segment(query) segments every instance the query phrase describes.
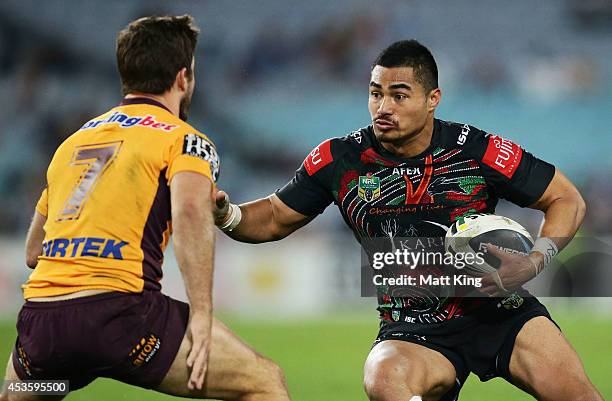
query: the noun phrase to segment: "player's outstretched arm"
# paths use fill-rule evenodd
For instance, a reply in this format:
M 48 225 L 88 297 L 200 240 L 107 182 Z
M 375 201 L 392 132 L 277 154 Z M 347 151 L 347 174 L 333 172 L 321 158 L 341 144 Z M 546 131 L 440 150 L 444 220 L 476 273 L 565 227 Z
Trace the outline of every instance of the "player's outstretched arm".
M 212 205 L 213 183 L 206 177 L 194 172 L 179 172 L 173 178 L 170 185 L 174 248 L 176 257 L 185 285 L 190 307 L 190 320 L 188 334 L 192 341 L 192 347 L 187 359 L 187 365 L 192 369 L 188 384 L 189 389 L 202 388 L 207 366 L 212 324 L 212 284 L 214 241 L 214 225 L 211 211 Z
M 215 197 L 215 223 L 228 235 L 237 241 L 252 243 L 259 243 L 280 240 L 310 222 L 314 217 L 306 216 L 294 210 L 281 201 L 279 197 L 274 194 L 264 198 L 238 205 L 231 204 L 228 195 L 223 191 L 217 191 Z
M 26 265 L 33 269 L 37 266 L 38 258 L 42 253 L 44 239 L 45 235 L 44 226 L 46 222 L 46 217 L 37 211 L 35 211 L 34 215 L 27 234 L 26 241 Z

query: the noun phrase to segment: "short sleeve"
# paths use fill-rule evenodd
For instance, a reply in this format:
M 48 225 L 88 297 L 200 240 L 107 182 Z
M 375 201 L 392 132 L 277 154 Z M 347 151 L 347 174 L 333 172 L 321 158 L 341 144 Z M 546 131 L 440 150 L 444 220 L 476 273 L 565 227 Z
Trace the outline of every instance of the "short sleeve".
M 176 173 L 185 171 L 189 171 L 198 173 L 210 178 L 213 182 L 217 181 L 219 173 L 220 163 L 218 155 L 214 146 L 205 136 L 198 133 L 189 133 L 179 137 L 172 147 L 170 153 L 170 158 L 166 175 L 166 179 L 170 182 Z
M 327 140 L 318 146 L 307 156 L 302 165 L 296 172 L 295 177 L 282 188 L 275 193 L 287 206 L 300 213 L 307 216 L 314 216 L 323 212 L 327 206 L 333 202 L 333 198 L 329 183 L 333 164 L 333 157 L 331 151 L 331 140 Z
M 40 214 L 46 217 L 47 217 L 48 213 L 48 191 L 46 187 L 42 192 L 42 193 L 36 205 L 35 210 Z
M 499 197 L 506 199 L 520 206 L 525 207 L 537 201 L 543 194 L 554 176 L 555 168 L 552 164 L 546 162 L 525 151 L 518 145 L 507 139 L 494 135 L 487 135 L 487 147 L 481 162 L 484 176 L 488 183 Z

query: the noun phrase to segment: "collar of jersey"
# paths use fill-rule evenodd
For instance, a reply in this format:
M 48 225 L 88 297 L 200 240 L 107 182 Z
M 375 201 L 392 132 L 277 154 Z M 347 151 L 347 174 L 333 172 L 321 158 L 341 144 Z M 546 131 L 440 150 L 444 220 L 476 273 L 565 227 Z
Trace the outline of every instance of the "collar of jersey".
M 119 106 L 121 106 L 139 104 L 146 104 L 155 106 L 160 107 L 166 110 L 171 113 L 171 111 L 165 106 L 161 103 L 153 99 L 144 97 L 136 97 L 132 98 L 124 98 L 119 104 Z
M 420 163 L 426 156 L 430 154 L 438 147 L 439 141 L 440 123 L 438 119 L 434 119 L 434 127 L 433 131 L 430 145 L 424 151 L 419 154 L 409 158 L 404 158 L 400 157 L 385 149 L 376 138 L 372 126 L 368 126 L 368 132 L 374 145 L 374 149 L 382 156 L 387 159 L 402 162 L 409 162 Z

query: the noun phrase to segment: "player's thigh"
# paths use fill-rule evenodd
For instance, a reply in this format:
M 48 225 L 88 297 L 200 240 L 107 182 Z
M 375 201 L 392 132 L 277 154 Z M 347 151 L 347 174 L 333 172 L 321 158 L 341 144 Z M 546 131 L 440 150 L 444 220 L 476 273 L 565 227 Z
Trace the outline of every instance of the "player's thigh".
M 183 340 L 178 353 L 168 373 L 160 385 L 155 390 L 176 396 L 221 399 L 227 400 L 242 399 L 246 395 L 256 393 L 265 393 L 269 394 L 268 400 L 288 400 L 284 378 L 282 372 L 278 366 L 268 359 L 259 354 L 246 344 L 221 322 L 214 318 L 208 366 L 203 391 L 189 390 L 187 384 L 190 373 L 186 363 L 187 357 L 191 347 L 191 342 L 187 335 Z
M 4 387 L 0 392 L 0 401 L 58 401 L 62 400 L 65 396 L 39 395 L 32 395 L 22 394 L 15 392 L 8 392 L 7 386 L 9 381 L 14 382 L 20 381 L 20 380 L 13 366 L 12 355 L 10 355 L 8 361 L 6 368 L 4 379 Z
M 453 388 L 455 384 L 456 372 L 451 362 L 439 352 L 414 343 L 394 340 L 387 340 L 379 343 L 372 349 L 366 361 L 364 369 L 364 387 L 371 400 L 406 400 L 413 396 L 421 396 L 426 400 L 436 400 Z
M 538 316 L 528 321 L 520 331 L 516 338 L 509 366 L 511 376 L 514 383 L 540 400 L 553 400 L 557 401 L 570 400 L 603 400 L 587 377 L 582 363 L 578 355 L 558 328 L 551 320 L 543 316 Z

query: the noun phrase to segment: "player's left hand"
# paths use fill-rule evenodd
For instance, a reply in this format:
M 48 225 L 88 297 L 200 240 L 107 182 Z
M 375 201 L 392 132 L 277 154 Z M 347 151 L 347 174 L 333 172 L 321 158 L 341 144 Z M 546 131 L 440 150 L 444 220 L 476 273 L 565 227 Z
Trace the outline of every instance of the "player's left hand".
M 536 267 L 539 263 L 537 253 L 525 256 L 516 254 L 512 254 L 502 251 L 498 248 L 490 244 L 487 244 L 487 252 L 496 257 L 501 261 L 501 265 L 496 271 L 484 276 L 481 281 L 482 285 L 481 291 L 492 297 L 497 296 L 503 296 L 510 292 L 519 288 L 524 284 L 536 276 Z
M 230 200 L 229 196 L 226 192 L 215 187 L 213 191 L 213 214 L 216 226 L 222 225 L 227 217 L 229 211 L 230 205 Z
M 196 389 L 201 390 L 204 384 L 205 377 L 208 369 L 208 363 L 210 350 L 212 323 L 210 313 L 206 313 L 194 311 L 191 315 L 187 334 L 191 341 L 191 348 L 187 358 L 187 365 L 191 370 L 188 382 L 188 387 L 191 391 Z

